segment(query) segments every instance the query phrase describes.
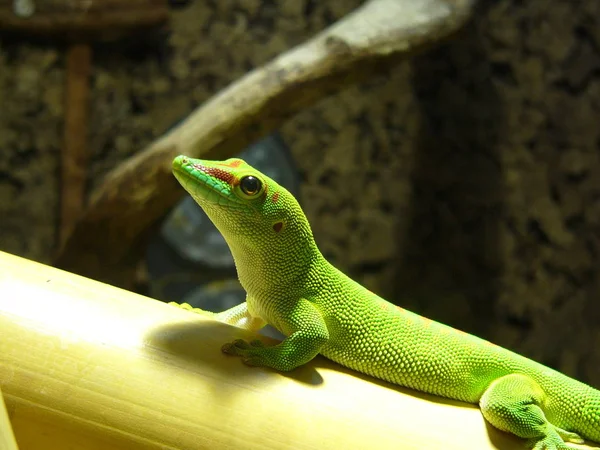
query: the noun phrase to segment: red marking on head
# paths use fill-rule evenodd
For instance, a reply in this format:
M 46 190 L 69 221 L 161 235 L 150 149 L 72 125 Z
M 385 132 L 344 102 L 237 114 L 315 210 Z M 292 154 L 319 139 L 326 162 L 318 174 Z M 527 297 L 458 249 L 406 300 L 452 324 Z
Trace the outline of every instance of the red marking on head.
M 232 185 L 235 178 L 233 174 L 224 170 L 217 168 L 209 167 L 197 164 L 194 164 L 193 167 L 198 170 L 203 172 L 213 177 L 223 181 L 231 185 Z
M 221 164 L 228 167 L 236 168 L 240 166 L 243 162 L 243 161 L 238 159 L 226 164 Z
M 272 197 L 272 201 L 273 203 L 277 203 L 277 202 L 279 198 L 279 193 L 277 192 L 275 192 Z
M 273 230 L 277 233 L 279 233 L 283 227 L 283 222 L 278 222 L 273 225 Z

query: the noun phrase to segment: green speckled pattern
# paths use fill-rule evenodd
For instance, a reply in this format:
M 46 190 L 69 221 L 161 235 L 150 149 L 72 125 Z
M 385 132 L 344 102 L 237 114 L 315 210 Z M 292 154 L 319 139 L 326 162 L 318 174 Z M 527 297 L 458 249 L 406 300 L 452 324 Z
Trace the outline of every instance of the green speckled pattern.
M 316 246 L 309 224 L 297 201 L 286 189 L 239 159 L 230 159 L 222 162 L 201 160 L 179 156 L 172 162 L 175 176 L 220 230 L 232 251 L 240 281 L 247 293 L 246 302 L 230 310 L 213 315 L 219 320 L 254 331 L 269 323 L 288 337 L 275 347 L 265 347 L 259 342 L 236 341 L 222 346 L 225 353 L 241 356 L 246 364 L 288 371 L 308 362 L 319 353 L 347 367 L 390 382 L 422 391 L 480 405 L 484 417 L 494 426 L 527 439 L 530 449 L 561 450 L 575 448 L 564 442 L 581 442 L 581 437 L 600 443 L 600 392 L 549 368 L 489 342 L 400 308 L 382 299 L 348 277 L 325 260 Z M 248 194 L 248 176 L 260 180 L 260 190 Z

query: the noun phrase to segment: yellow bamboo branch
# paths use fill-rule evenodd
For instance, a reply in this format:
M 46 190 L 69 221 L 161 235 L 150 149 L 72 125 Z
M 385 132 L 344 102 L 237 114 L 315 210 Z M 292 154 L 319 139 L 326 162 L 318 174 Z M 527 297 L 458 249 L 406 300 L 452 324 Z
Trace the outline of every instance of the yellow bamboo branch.
M 0 387 L 4 392 L 16 438 L 22 449 L 201 449 L 401 449 L 521 449 L 522 442 L 487 426 L 476 407 L 442 400 L 391 386 L 351 372 L 320 358 L 289 374 L 244 366 L 238 358 L 225 356 L 219 350 L 222 343 L 248 335 L 234 328 L 129 292 L 0 252 Z
M 16 443 L 9 418 L 8 412 L 6 408 L 5 404 L 3 400 L 2 392 L 0 389 L 0 450 L 18 450 L 18 447 Z

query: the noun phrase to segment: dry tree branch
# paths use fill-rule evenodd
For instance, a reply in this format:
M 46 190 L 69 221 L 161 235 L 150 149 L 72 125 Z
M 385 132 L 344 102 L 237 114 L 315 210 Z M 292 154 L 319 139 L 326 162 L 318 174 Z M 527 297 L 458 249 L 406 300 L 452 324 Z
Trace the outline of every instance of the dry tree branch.
M 282 54 L 267 64 L 252 71 L 216 95 L 196 110 L 176 128 L 113 170 L 93 195 L 87 210 L 56 259 L 55 266 L 115 285 L 127 287 L 140 253 L 140 246 L 148 236 L 153 226 L 183 194 L 171 174 L 171 160 L 178 154 L 214 159 L 231 157 L 255 140 L 272 131 L 304 108 L 327 96 L 384 70 L 394 63 L 423 50 L 455 32 L 469 19 L 477 0 L 371 0 L 308 41 Z

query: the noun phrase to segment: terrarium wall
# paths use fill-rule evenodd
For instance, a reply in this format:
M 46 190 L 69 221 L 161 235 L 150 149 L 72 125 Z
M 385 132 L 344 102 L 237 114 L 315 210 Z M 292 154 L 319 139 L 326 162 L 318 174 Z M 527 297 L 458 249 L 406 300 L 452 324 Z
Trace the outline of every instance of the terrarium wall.
M 600 3 L 594 0 L 563 2 L 527 2 L 505 0 L 484 2 L 471 23 L 457 37 L 374 78 L 327 99 L 292 119 L 281 130 L 302 176 L 301 201 L 312 224 L 318 244 L 333 263 L 375 291 L 413 310 L 482 336 L 599 386 L 600 378 L 600 186 Z M 157 137 L 230 82 L 318 32 L 362 3 L 357 0 L 218 1 L 197 1 L 172 12 L 171 31 L 139 45 L 97 47 L 94 53 L 89 141 L 91 190 L 100 183 L 104 174 Z M 59 189 L 59 160 L 62 143 L 64 76 L 64 48 L 51 42 L 39 43 L 12 37 L 0 39 L 0 249 L 43 262 L 51 261 L 57 237 Z

